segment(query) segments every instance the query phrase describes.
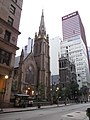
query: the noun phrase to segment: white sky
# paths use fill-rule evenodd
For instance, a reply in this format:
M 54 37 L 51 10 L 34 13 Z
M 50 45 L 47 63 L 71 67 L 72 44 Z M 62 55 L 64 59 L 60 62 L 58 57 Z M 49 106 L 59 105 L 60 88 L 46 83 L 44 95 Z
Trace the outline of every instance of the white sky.
M 62 24 L 61 17 L 65 15 L 69 14 L 73 12 L 78 11 L 81 17 L 81 19 L 83 23 L 85 30 L 87 41 L 88 46 L 90 46 L 90 12 L 90 0 L 23 0 L 23 4 L 21 18 L 19 31 L 21 32 L 21 36 L 20 34 L 18 38 L 18 42 L 17 46 L 21 48 L 20 49 L 18 52 L 17 50 L 17 55 L 20 55 L 20 52 L 22 48 L 24 46 L 28 43 L 28 37 L 34 38 L 35 32 L 38 32 L 41 18 L 42 10 L 43 8 L 44 12 L 44 16 L 46 31 L 48 35 L 49 33 L 49 38 L 53 38 L 57 36 L 63 37 L 62 36 Z

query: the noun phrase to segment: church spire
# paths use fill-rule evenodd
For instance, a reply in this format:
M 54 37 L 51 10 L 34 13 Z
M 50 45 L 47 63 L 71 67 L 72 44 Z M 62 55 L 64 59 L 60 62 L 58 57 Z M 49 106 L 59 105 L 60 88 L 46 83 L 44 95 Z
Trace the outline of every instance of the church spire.
M 46 36 L 46 33 L 44 20 L 44 14 L 42 9 L 42 14 L 40 23 L 39 30 L 38 36 L 39 35 L 40 36 L 44 36 L 42 37 Z

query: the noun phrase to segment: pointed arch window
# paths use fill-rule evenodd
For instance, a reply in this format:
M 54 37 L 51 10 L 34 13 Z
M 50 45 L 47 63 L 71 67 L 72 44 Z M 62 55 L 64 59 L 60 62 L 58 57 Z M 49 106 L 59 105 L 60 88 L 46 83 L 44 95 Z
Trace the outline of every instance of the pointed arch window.
M 44 54 L 46 51 L 46 43 L 44 41 L 44 49 L 43 47 L 44 50 Z
M 42 42 L 40 42 L 40 54 L 41 52 L 42 46 Z
M 38 43 L 36 43 L 35 46 L 35 53 L 38 53 Z
M 26 82 L 32 85 L 34 84 L 34 70 L 33 66 L 30 65 L 26 71 L 26 75 L 25 80 Z

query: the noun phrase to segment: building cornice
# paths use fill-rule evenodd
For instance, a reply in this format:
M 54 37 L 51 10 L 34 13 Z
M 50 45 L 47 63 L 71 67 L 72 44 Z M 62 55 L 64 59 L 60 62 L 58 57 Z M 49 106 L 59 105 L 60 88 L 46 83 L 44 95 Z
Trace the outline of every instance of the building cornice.
M 8 28 L 18 34 L 18 35 L 22 33 L 20 32 L 15 28 L 7 23 L 6 21 L 1 18 L 0 19 L 0 23 L 1 23 L 6 26 L 8 27 L 6 28 Z

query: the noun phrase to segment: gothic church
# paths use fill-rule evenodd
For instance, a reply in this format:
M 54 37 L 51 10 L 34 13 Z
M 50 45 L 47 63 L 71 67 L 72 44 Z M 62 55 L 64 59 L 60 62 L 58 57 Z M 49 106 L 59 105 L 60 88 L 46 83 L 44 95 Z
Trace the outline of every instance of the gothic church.
M 50 36 L 46 35 L 46 32 L 44 20 L 44 15 L 42 10 L 41 20 L 40 23 L 38 35 L 36 32 L 35 35 L 33 50 L 27 55 L 27 57 L 24 56 L 24 52 L 22 49 L 21 56 L 19 58 L 18 66 L 14 68 L 14 74 L 12 86 L 12 93 L 25 93 L 30 95 L 31 96 L 41 95 L 39 96 L 46 99 L 49 99 L 50 93 L 50 64 L 49 47 L 49 37 Z

